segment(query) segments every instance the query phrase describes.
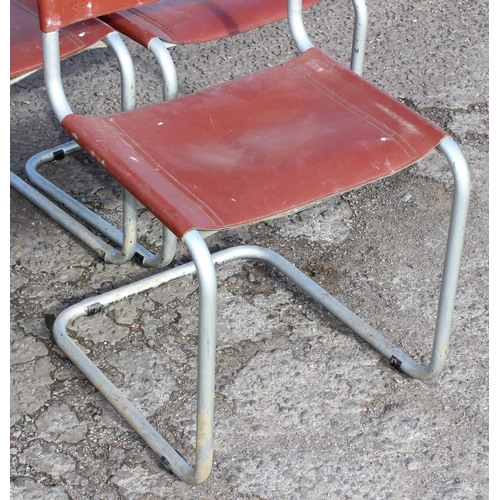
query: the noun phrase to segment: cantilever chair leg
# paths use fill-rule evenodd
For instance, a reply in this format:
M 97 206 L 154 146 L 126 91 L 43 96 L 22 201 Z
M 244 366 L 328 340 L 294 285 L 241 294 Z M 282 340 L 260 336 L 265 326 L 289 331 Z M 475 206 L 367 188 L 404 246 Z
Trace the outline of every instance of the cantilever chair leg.
M 11 174 L 11 186 L 30 200 L 47 214 L 56 220 L 66 229 L 92 249 L 108 263 L 119 264 L 125 263 L 135 257 L 144 265 L 150 267 L 165 267 L 172 261 L 175 255 L 177 238 L 163 225 L 163 246 L 159 255 L 155 255 L 145 248 L 137 244 L 137 201 L 123 188 L 123 233 L 117 229 L 42 176 L 37 170 L 41 166 L 81 150 L 80 146 L 73 141 L 64 144 L 39 153 L 28 160 L 25 169 L 26 176 L 31 183 L 74 215 L 99 232 L 113 243 L 121 247 L 117 249 L 107 243 L 101 238 L 88 231 L 84 226 L 68 215 L 63 215 L 60 210 L 54 210 L 54 204 L 42 195 L 35 195 L 32 188 L 14 174 Z M 121 74 L 122 110 L 134 109 L 136 105 L 135 72 L 128 50 L 117 32 L 107 35 L 104 41 L 114 52 L 118 60 Z
M 453 171 L 455 186 L 433 347 L 430 362 L 425 366 L 418 364 L 293 265 L 277 253 L 265 248 L 247 245 L 227 249 L 211 255 L 200 234 L 195 229 L 185 234 L 184 240 L 193 258 L 192 262 L 81 302 L 63 311 L 58 317 L 54 325 L 54 335 L 58 345 L 131 426 L 136 430 L 167 467 L 182 480 L 190 484 L 198 484 L 208 477 L 212 464 L 215 378 L 216 316 L 216 286 L 215 266 L 238 259 L 257 259 L 272 265 L 387 358 L 392 366 L 416 379 L 425 380 L 434 378 L 442 371 L 447 354 L 450 337 L 453 308 L 456 293 L 469 199 L 470 185 L 468 168 L 462 153 L 450 137 L 440 143 L 439 149 L 446 157 Z M 192 469 L 186 462 L 80 349 L 67 333 L 67 327 L 76 319 L 99 311 L 113 303 L 193 273 L 198 273 L 200 287 L 199 300 L 197 416 L 196 445 L 196 465 Z
M 123 209 L 124 229 L 123 233 L 92 211 L 38 173 L 37 169 L 41 166 L 56 160 L 61 160 L 66 156 L 81 150 L 80 146 L 73 141 L 64 144 L 39 153 L 30 158 L 26 165 L 26 175 L 30 182 L 39 189 L 44 192 L 78 218 L 96 230 L 116 245 L 125 245 L 120 252 L 101 238 L 95 235 L 85 237 L 85 243 L 107 262 L 117 264 L 123 263 L 134 257 L 147 267 L 163 267 L 169 264 L 175 256 L 177 238 L 163 225 L 163 244 L 160 255 L 155 255 L 141 245 L 137 244 L 137 202 L 127 191 L 123 189 Z M 64 218 L 59 218 L 58 222 L 75 236 L 83 241 L 80 235 L 88 232 L 86 228 L 68 215 Z M 43 210 L 42 197 L 36 205 Z
M 159 457 L 163 464 L 182 480 L 189 484 L 199 484 L 207 478 L 211 471 L 213 450 L 216 332 L 216 297 L 217 285 L 214 264 L 217 260 L 215 256 L 211 256 L 203 240 L 197 231 L 191 231 L 185 236 L 184 240 L 193 257 L 193 262 L 180 266 L 113 291 L 88 299 L 65 310 L 58 317 L 54 325 L 54 336 L 57 343 L 72 361 L 144 440 Z M 198 272 L 200 284 L 199 299 L 198 359 L 197 416 L 196 447 L 196 462 L 194 468 L 190 467 L 179 453 L 171 446 L 80 349 L 67 333 L 66 327 L 77 318 L 95 313 L 110 304 L 174 280 Z

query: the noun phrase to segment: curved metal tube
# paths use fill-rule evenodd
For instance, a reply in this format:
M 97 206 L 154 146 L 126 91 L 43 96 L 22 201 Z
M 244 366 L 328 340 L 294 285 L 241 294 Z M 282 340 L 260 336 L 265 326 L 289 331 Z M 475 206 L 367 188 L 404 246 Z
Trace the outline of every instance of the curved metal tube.
M 434 345 L 430 363 L 426 369 L 426 378 L 432 378 L 442 371 L 446 359 L 451 331 L 452 320 L 463 246 L 470 195 L 470 176 L 466 161 L 460 149 L 451 138 L 445 138 L 437 148 L 443 153 L 451 167 L 454 177 L 454 192 L 448 238 L 436 325 Z
M 123 246 L 121 251 L 116 249 L 99 238 L 76 220 L 16 175 L 11 172 L 10 179 L 10 185 L 50 217 L 90 248 L 96 252 L 98 256 L 107 262 L 116 264 L 120 264 L 129 260 L 134 256 L 136 243 L 134 233 L 131 229 L 133 222 L 133 216 L 127 215 L 128 219 L 124 224 L 125 232 L 125 240 L 118 230 L 121 244 L 123 240 Z M 113 231 L 115 228 L 106 223 L 101 219 L 103 223 L 107 224 Z M 91 213 L 100 219 L 98 216 L 89 211 Z M 131 211 L 134 205 L 132 203 Z
M 160 458 L 164 465 L 182 480 L 189 484 L 198 484 L 205 480 L 210 473 L 212 464 L 215 380 L 216 324 L 216 296 L 217 284 L 213 260 L 201 236 L 195 230 L 185 234 L 184 241 L 192 253 L 193 262 L 169 270 L 154 276 L 92 298 L 87 299 L 63 311 L 56 319 L 53 330 L 55 340 L 68 357 L 103 395 Z M 140 292 L 191 274 L 199 274 L 200 283 L 199 304 L 198 355 L 198 381 L 196 459 L 194 468 L 190 467 L 179 453 L 171 446 L 95 365 L 69 336 L 66 330 L 68 325 L 77 318 L 96 312 L 108 305 Z
M 150 42 L 148 48 L 154 55 L 160 67 L 163 81 L 163 100 L 169 100 L 177 97 L 178 93 L 178 80 L 175 65 L 167 48 L 159 38 L 153 38 Z
M 303 53 L 314 46 L 308 36 L 304 26 L 302 14 L 302 0 L 288 0 L 288 21 L 292 36 L 300 52 Z
M 362 76 L 364 64 L 365 50 L 367 37 L 368 17 L 366 5 L 364 0 L 352 0 L 355 13 L 355 19 L 350 68 L 359 75 Z M 292 36 L 301 53 L 303 53 L 314 46 L 307 34 L 303 21 L 302 0 L 288 0 L 288 21 Z
M 43 56 L 44 66 L 44 78 L 50 102 L 59 122 L 62 122 L 65 116 L 73 113 L 67 100 L 62 83 L 60 66 L 59 31 L 54 32 L 42 33 Z
M 156 255 L 149 253 L 142 258 L 142 264 L 148 267 L 157 268 L 161 268 L 166 266 L 171 263 L 175 256 L 177 248 L 177 238 L 164 224 L 162 227 L 162 249 L 160 254 Z M 137 253 L 143 253 L 138 246 Z
M 355 19 L 350 68 L 359 75 L 362 76 L 364 66 L 365 50 L 367 38 L 368 16 L 366 5 L 364 0 L 352 0 L 355 13 Z
M 121 82 L 121 98 L 122 96 L 121 107 L 122 111 L 126 111 L 134 109 L 136 106 L 136 82 L 134 65 L 130 54 L 124 42 L 117 32 L 112 32 L 105 37 L 103 41 L 112 49 L 117 59 L 120 68 Z
M 200 287 L 199 294 L 198 343 L 197 409 L 196 440 L 196 460 L 194 470 L 183 480 L 189 484 L 199 484 L 209 476 L 212 467 L 215 384 L 216 336 L 216 307 L 217 281 L 212 257 L 203 239 L 197 231 L 190 231 L 184 236 L 183 240 L 191 253 L 198 275 Z
M 123 204 L 123 235 L 121 245 L 121 249 L 114 249 L 106 253 L 105 258 L 106 262 L 114 264 L 122 264 L 129 261 L 135 255 L 137 243 L 137 200 L 126 190 L 122 188 Z
M 45 81 L 50 101 L 59 122 L 62 122 L 65 116 L 73 113 L 66 97 L 62 83 L 60 67 L 59 32 L 42 33 L 44 72 Z M 107 45 L 113 50 L 117 58 L 120 68 L 122 88 L 122 110 L 126 111 L 134 108 L 136 104 L 136 93 L 135 72 L 131 56 L 123 41 L 117 33 L 114 32 L 107 35 L 104 40 Z
M 123 245 L 123 233 L 87 207 L 76 200 L 64 191 L 42 176 L 37 169 L 44 164 L 60 159 L 82 149 L 76 142 L 71 141 L 62 145 L 40 152 L 29 159 L 25 167 L 26 176 L 31 183 L 61 205 L 70 212 L 100 233 L 116 245 Z M 39 195 L 35 204 L 85 244 L 98 253 L 101 258 L 108 261 L 105 255 L 112 256 L 114 260 L 117 255 L 115 248 L 105 243 L 101 238 L 90 232 L 73 218 L 61 210 L 57 218 L 52 215 L 54 212 L 48 199 L 43 196 Z M 140 257 L 141 263 L 149 267 L 163 267 L 169 264 L 174 258 L 176 249 L 176 238 L 163 226 L 163 245 L 161 253 L 157 256 L 142 246 L 136 245 L 135 255 Z M 131 208 L 129 203 L 123 206 L 124 216 L 128 222 L 128 231 L 133 230 L 134 219 L 131 219 L 128 212 Z M 22 181 L 16 189 L 30 200 L 34 195 L 29 193 L 29 185 Z M 124 202 L 129 195 L 124 194 Z

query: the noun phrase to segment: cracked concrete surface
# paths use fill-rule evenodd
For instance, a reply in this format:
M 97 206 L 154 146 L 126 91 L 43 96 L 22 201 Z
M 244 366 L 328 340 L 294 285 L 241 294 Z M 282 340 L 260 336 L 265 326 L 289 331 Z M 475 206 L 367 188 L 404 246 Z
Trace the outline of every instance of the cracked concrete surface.
M 488 375 L 488 174 L 489 134 L 488 95 L 488 6 L 486 2 L 394 1 L 368 0 L 369 24 L 365 77 L 446 129 L 458 141 L 471 169 L 472 195 L 448 361 L 441 376 L 429 382 L 418 382 L 392 370 L 381 356 L 265 264 L 238 261 L 218 269 L 219 309 L 217 358 L 214 469 L 205 484 L 189 487 L 167 472 L 157 458 L 57 347 L 50 332 L 54 319 L 63 309 L 83 299 L 155 273 L 134 263 L 117 266 L 105 263 L 11 189 L 10 236 L 11 498 L 20 499 L 278 499 L 487 499 L 489 486 Z M 435 154 L 399 174 L 294 215 L 210 236 L 207 241 L 212 251 L 242 243 L 262 244 L 285 256 L 417 360 L 425 363 L 431 345 L 453 183 L 446 161 Z M 86 353 L 192 464 L 195 426 L 197 281 L 186 278 L 109 307 L 94 316 L 76 321 L 70 329 Z M 172 49 L 182 95 L 287 60 L 296 53 L 284 22 L 223 41 Z M 37 152 L 67 141 L 49 106 L 41 72 L 11 87 L 11 170 L 21 175 L 26 160 Z M 74 112 L 102 114 L 119 110 L 119 81 L 117 65 L 108 49 L 97 49 L 63 61 L 66 90 Z M 112 222 L 120 224 L 121 187 L 82 153 L 44 167 L 44 174 Z M 313 43 L 348 65 L 353 17 L 350 2 L 323 1 L 304 16 Z M 139 106 L 161 100 L 159 72 L 149 52 L 127 41 L 136 62 Z M 159 224 L 148 212 L 140 211 L 141 242 L 157 250 L 161 235 Z M 188 261 L 187 249 L 180 245 L 175 264 Z

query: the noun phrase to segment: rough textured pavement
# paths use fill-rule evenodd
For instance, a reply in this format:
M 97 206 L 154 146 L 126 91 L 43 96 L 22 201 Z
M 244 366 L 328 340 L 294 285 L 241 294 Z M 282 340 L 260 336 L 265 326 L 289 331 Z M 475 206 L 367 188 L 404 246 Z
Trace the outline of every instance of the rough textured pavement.
M 11 317 L 10 350 L 11 378 L 11 497 L 17 499 L 327 499 L 488 499 L 488 129 L 488 2 L 449 2 L 442 0 L 367 0 L 370 18 L 365 77 L 445 128 L 459 143 L 471 169 L 472 195 L 449 357 L 442 376 L 430 382 L 418 382 L 394 371 L 380 355 L 265 265 L 239 261 L 220 269 L 214 468 L 209 480 L 197 487 L 187 486 L 168 473 L 153 454 L 54 344 L 50 328 L 57 314 L 77 301 L 154 273 L 135 263 L 109 266 L 11 189 Z M 246 242 L 261 243 L 281 253 L 418 360 L 425 362 L 431 344 L 453 182 L 444 160 L 435 155 L 401 174 L 289 217 L 209 237 L 211 250 Z M 192 463 L 194 439 L 197 283 L 192 279 L 183 279 L 76 322 L 71 331 L 101 368 L 154 423 L 161 433 Z M 285 22 L 217 43 L 172 48 L 182 95 L 292 58 L 295 53 Z M 41 72 L 11 87 L 11 170 L 20 174 L 27 159 L 37 152 L 67 141 L 48 104 Z M 119 69 L 109 49 L 98 49 L 63 62 L 67 94 L 75 112 L 108 113 L 119 110 Z M 83 154 L 43 168 L 48 177 L 111 221 L 120 221 L 120 187 Z M 353 17 L 350 2 L 323 1 L 304 17 L 314 44 L 348 65 Z M 159 74 L 150 53 L 129 42 L 137 68 L 139 106 L 161 99 Z M 157 249 L 161 235 L 158 224 L 145 210 L 140 213 L 141 241 Z M 186 249 L 181 246 L 175 264 L 187 261 Z

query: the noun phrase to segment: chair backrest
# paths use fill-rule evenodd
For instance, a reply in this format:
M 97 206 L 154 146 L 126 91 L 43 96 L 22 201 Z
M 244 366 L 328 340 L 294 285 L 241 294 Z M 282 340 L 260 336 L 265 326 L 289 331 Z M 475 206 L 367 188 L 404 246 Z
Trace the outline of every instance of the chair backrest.
M 131 9 L 106 16 L 102 19 L 147 48 L 151 38 L 156 37 L 168 43 L 175 44 L 195 44 L 218 40 L 235 35 L 286 19 L 287 15 L 287 0 L 161 0 L 158 5 L 153 4 L 136 9 Z M 303 10 L 309 9 L 322 0 L 303 0 Z
M 10 0 L 10 72 L 11 84 L 16 82 L 35 71 L 43 68 L 42 39 L 37 4 L 37 0 Z M 61 30 L 60 35 L 60 58 L 64 59 L 94 46 L 114 29 L 97 19 L 91 19 L 70 26 Z
M 40 27 L 43 32 L 53 32 L 79 21 L 82 21 L 127 9 L 133 8 L 159 1 L 157 0 L 92 0 L 87 2 L 80 0 L 38 0 L 38 6 L 40 18 Z

